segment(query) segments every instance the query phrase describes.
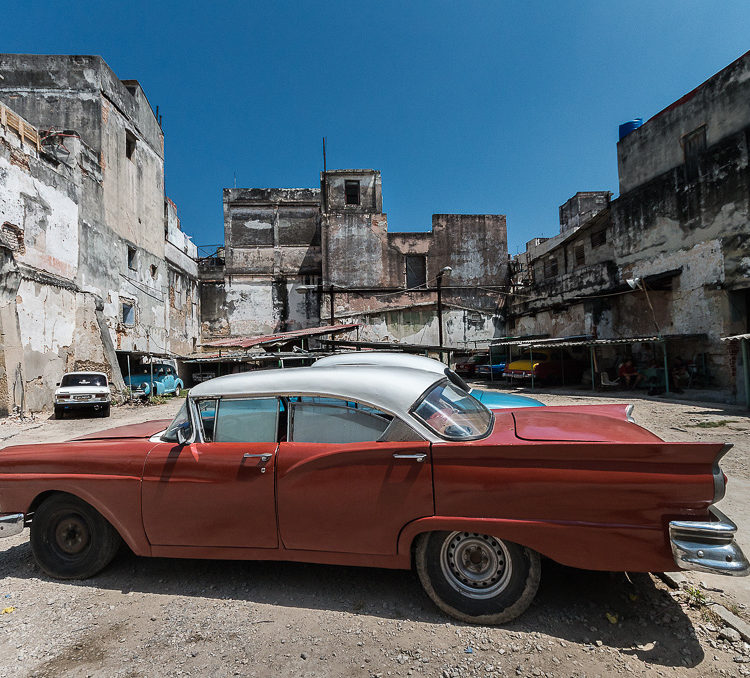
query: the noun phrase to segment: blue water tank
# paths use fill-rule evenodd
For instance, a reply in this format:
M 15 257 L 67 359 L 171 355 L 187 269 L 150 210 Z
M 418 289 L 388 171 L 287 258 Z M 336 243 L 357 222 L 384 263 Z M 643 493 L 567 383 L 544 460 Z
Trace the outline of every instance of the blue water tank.
M 643 118 L 637 118 L 619 125 L 619 140 L 621 140 L 636 129 L 643 125 Z

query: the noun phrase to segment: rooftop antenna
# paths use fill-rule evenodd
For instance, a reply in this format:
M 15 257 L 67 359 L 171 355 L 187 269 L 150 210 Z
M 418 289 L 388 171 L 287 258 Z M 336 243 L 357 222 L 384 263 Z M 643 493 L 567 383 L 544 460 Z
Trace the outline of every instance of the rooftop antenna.
M 323 157 L 323 164 L 324 170 L 323 168 L 324 173 L 325 173 L 327 169 L 326 160 L 326 137 L 324 136 L 322 141 Z

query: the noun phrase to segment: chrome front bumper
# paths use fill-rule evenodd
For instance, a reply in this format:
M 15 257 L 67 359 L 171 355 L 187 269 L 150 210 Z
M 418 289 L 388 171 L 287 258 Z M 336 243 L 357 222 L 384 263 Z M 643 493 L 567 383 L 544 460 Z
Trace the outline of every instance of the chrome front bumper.
M 672 551 L 675 562 L 680 568 L 733 576 L 747 576 L 750 572 L 750 565 L 734 539 L 737 527 L 731 520 L 715 507 L 710 507 L 712 521 L 671 521 L 669 525 L 669 533 Z
M 0 538 L 13 536 L 21 533 L 24 528 L 25 516 L 21 512 L 16 514 L 8 514 L 0 515 Z

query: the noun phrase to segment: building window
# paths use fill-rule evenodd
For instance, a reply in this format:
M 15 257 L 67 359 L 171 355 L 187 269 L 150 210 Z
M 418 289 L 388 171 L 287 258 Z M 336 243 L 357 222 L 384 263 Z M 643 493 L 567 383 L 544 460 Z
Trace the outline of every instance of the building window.
M 125 152 L 128 159 L 132 160 L 135 152 L 136 144 L 136 137 L 130 132 L 126 130 L 125 135 Z
M 405 255 L 406 285 L 407 289 L 418 287 L 426 284 L 426 257 L 423 255 Z
M 135 247 L 129 246 L 127 248 L 127 265 L 130 270 L 137 270 L 137 252 Z
M 592 248 L 600 246 L 606 243 L 606 229 L 602 229 L 591 233 L 590 239 Z
M 585 249 L 583 243 L 575 246 L 574 250 L 575 262 L 576 267 L 585 265 Z
M 682 138 L 685 165 L 686 179 L 692 181 L 698 178 L 699 170 L 699 162 L 701 154 L 706 150 L 706 126 L 704 125 L 689 133 Z
M 549 278 L 557 276 L 558 272 L 558 263 L 556 258 L 552 257 L 544 261 L 544 278 Z
M 156 280 L 158 273 L 158 269 L 157 265 L 153 264 L 150 267 L 150 273 L 152 278 Z
M 121 319 L 123 325 L 131 327 L 135 325 L 135 305 L 131 302 L 127 302 L 123 301 L 121 305 Z
M 360 180 L 345 180 L 345 205 L 360 205 Z

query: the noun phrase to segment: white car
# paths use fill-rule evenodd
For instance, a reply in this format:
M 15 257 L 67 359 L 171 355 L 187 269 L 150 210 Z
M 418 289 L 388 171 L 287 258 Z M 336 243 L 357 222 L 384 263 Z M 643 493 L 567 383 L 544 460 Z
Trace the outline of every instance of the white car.
M 56 419 L 63 419 L 65 411 L 78 410 L 83 408 L 97 411 L 102 417 L 108 417 L 110 413 L 111 394 L 107 374 L 99 372 L 72 372 L 64 374 L 55 392 L 54 411 Z

